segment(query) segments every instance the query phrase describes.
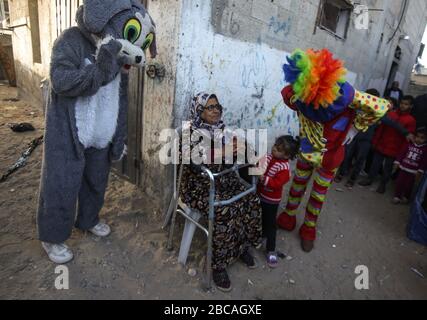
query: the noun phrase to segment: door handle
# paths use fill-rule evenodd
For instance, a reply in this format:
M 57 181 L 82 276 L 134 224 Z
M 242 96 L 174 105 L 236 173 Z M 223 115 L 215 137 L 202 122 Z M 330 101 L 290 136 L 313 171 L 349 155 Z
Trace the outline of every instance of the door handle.
M 148 64 L 146 70 L 147 75 L 148 77 L 153 79 L 157 77 L 157 79 L 158 77 L 161 81 L 165 76 L 166 71 L 164 65 L 158 63 L 154 63 L 152 64 Z

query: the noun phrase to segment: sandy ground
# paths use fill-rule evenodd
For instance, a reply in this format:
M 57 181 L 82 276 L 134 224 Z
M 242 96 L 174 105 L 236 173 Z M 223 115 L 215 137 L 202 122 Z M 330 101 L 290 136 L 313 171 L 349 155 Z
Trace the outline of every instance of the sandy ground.
M 101 215 L 104 220 L 111 224 L 114 232 L 105 240 L 76 230 L 68 242 L 75 254 L 74 260 L 68 264 L 71 287 L 67 290 L 55 290 L 55 265 L 48 260 L 37 239 L 35 217 L 41 163 L 42 147 L 38 147 L 31 157 L 27 165 L 14 174 L 5 182 L 0 184 L 0 298 L 5 299 L 427 299 L 427 248 L 407 240 L 405 230 L 409 212 L 409 206 L 396 206 L 391 204 L 391 190 L 383 197 L 371 190 L 358 187 L 351 191 L 340 192 L 343 186 L 333 186 L 320 220 L 315 250 L 311 254 L 302 253 L 297 233 L 278 232 L 278 249 L 287 254 L 289 258 L 281 260 L 278 270 L 270 270 L 265 264 L 263 252 L 254 251 L 260 265 L 256 270 L 249 270 L 239 262 L 228 268 L 233 285 L 232 293 L 223 293 L 214 289 L 208 292 L 203 289 L 202 276 L 203 239 L 201 233 L 196 233 L 196 240 L 192 248 L 187 266 L 183 267 L 178 264 L 176 251 L 166 251 L 167 234 L 161 227 L 161 213 L 150 208 L 150 199 L 145 198 L 139 190 L 112 174 L 104 208 Z M 4 101 L 17 96 L 15 89 L 0 85 L 0 175 L 16 161 L 21 153 L 32 139 L 43 134 L 43 116 L 40 110 L 23 101 Z M 356 290 L 354 283 L 356 278 L 355 269 L 360 264 L 369 268 L 369 290 Z M 13 133 L 7 123 L 31 122 L 38 130 L 28 133 Z M 179 236 L 180 229 L 176 229 L 175 248 L 179 245 Z M 188 268 L 196 269 L 196 276 L 189 276 Z M 425 278 L 416 273 L 413 268 L 422 274 Z

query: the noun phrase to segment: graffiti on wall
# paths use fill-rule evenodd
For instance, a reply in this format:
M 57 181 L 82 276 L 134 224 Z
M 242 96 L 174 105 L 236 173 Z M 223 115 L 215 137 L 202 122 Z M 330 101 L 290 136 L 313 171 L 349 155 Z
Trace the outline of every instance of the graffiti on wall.
M 240 66 L 241 84 L 244 88 L 249 88 L 251 87 L 263 91 L 268 85 L 268 77 L 269 79 L 267 68 L 266 59 L 263 52 L 250 50 L 242 54 L 241 59 L 242 62 Z
M 259 21 L 252 25 L 252 20 L 245 18 L 251 11 L 246 8 L 235 8 L 238 12 L 231 11 L 226 0 L 213 0 L 210 5 L 199 6 L 197 11 L 193 9 L 199 2 L 188 2 L 187 21 L 198 21 L 197 25 L 191 24 L 185 24 L 180 41 L 182 58 L 179 64 L 177 86 L 177 103 L 180 109 L 180 114 L 186 114 L 188 102 L 193 94 L 202 91 L 208 91 L 216 94 L 224 108 L 223 120 L 230 127 L 245 129 L 268 129 L 268 139 L 271 144 L 278 135 L 287 134 L 297 135 L 298 131 L 298 121 L 293 111 L 286 107 L 282 100 L 280 92 L 285 84 L 282 67 L 288 52 L 259 40 L 260 34 L 254 35 L 259 31 L 268 34 L 277 39 L 286 39 L 292 31 L 292 20 L 287 18 L 282 14 L 270 15 L 267 11 L 262 27 Z M 192 30 L 199 30 L 195 34 Z M 197 15 L 197 19 L 191 18 Z
M 293 28 L 293 15 L 281 4 L 272 2 L 259 13 L 260 6 L 255 7 L 255 3 L 251 0 L 247 0 L 243 6 L 236 5 L 234 0 L 212 0 L 211 24 L 214 32 L 221 35 L 242 41 L 247 41 L 251 43 L 265 43 L 274 48 L 281 50 L 285 50 L 289 44 L 289 37 Z
M 280 94 L 281 89 L 284 85 L 283 77 L 281 69 L 281 64 L 279 59 L 259 45 L 254 45 L 240 54 L 237 58 L 239 71 L 238 76 L 234 81 L 239 81 L 238 86 L 241 98 L 238 102 L 231 103 L 232 105 L 239 104 L 241 108 L 236 108 L 225 113 L 224 117 L 227 123 L 236 127 L 251 128 L 265 128 L 285 134 L 294 134 L 298 131 L 297 124 L 297 120 L 293 111 L 287 109 L 282 100 Z
M 265 38 L 271 41 L 277 41 L 282 43 L 286 43 L 286 42 L 291 33 L 292 23 L 292 16 L 290 16 L 285 19 L 280 19 L 279 17 L 273 16 L 272 16 L 268 24 L 268 31 L 269 31 L 265 36 Z

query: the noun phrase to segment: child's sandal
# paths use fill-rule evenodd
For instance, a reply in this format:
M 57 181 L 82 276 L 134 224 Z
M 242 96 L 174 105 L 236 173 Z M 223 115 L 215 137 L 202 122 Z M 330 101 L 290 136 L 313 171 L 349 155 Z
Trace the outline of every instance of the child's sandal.
M 271 268 L 277 268 L 278 264 L 278 257 L 276 253 L 268 253 L 267 258 L 267 265 Z

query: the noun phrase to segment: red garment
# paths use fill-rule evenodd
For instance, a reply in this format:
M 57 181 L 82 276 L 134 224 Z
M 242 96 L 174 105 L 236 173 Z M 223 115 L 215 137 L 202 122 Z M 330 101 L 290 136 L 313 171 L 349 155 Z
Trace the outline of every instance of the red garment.
M 397 198 L 401 199 L 403 198 L 410 199 L 412 194 L 413 188 L 415 184 L 416 176 L 415 174 L 402 170 L 401 170 L 397 178 L 396 183 L 396 187 L 394 196 Z
M 391 127 L 381 123 L 374 136 L 373 143 L 374 149 L 386 156 L 396 158 L 408 145 L 406 138 L 397 130 Z M 409 113 L 403 113 L 399 110 L 389 112 L 387 116 L 390 119 L 399 123 L 406 129 L 411 133 L 414 133 L 416 129 L 416 122 L 413 116 Z
M 399 165 L 401 169 L 405 171 L 413 174 L 418 172 L 423 173 L 427 168 L 427 144 L 419 145 L 414 143 L 410 143 L 408 147 L 404 149 L 404 150 L 396 160 L 395 163 Z
M 288 160 L 276 159 L 271 155 L 266 156 L 266 170 L 264 174 L 265 179 L 262 183 L 261 180 L 258 185 L 258 193 L 263 201 L 270 203 L 277 204 L 281 203 L 282 197 L 283 187 L 290 179 L 290 166 Z
M 351 127 L 354 122 L 356 115 L 356 111 L 352 108 L 347 107 L 332 119 L 322 123 L 323 130 L 318 133 L 322 135 L 317 138 L 325 141 L 325 150 L 324 150 L 321 164 L 324 169 L 332 171 L 339 167 L 343 162 L 345 155 L 345 147 L 343 144 Z M 300 113 L 297 105 L 291 102 L 294 93 L 290 85 L 283 89 L 281 93 L 285 103 L 289 108 Z M 310 148 L 314 148 L 306 138 L 303 132 L 305 130 L 301 130 L 301 135 L 300 133 L 302 147 L 301 149 L 304 153 L 304 146 L 308 146 Z M 320 123 L 314 120 L 307 118 L 307 122 Z

